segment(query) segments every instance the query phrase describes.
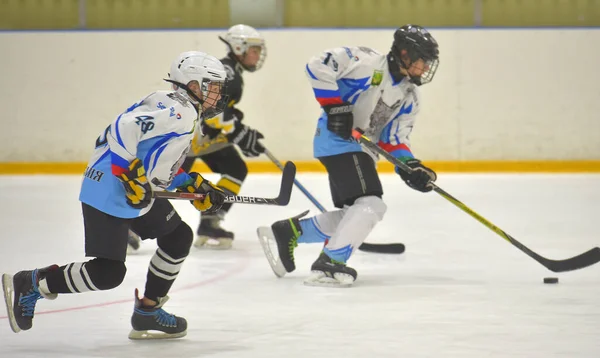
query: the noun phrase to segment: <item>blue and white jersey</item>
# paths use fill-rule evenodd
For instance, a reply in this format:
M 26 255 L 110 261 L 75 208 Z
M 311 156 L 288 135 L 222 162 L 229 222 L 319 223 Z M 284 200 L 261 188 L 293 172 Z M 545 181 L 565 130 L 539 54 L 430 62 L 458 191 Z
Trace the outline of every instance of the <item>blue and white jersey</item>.
M 417 86 L 405 78 L 396 83 L 390 74 L 386 55 L 365 47 L 342 47 L 328 50 L 321 54 L 310 59 L 306 67 L 306 72 L 314 91 L 317 100 L 322 106 L 347 102 L 354 104 L 353 114 L 354 118 L 354 126 L 363 129 L 369 138 L 397 157 L 413 157 L 410 147 L 409 137 L 414 123 L 415 117 L 419 110 L 419 94 Z M 314 142 L 314 157 L 321 157 L 350 152 L 364 151 L 376 157 L 376 155 L 363 147 L 354 140 L 345 140 L 327 130 L 327 115 L 323 111 L 318 121 Z
M 111 123 L 96 140 L 94 152 L 85 171 L 80 194 L 80 201 L 113 216 L 123 218 L 133 218 L 141 216 L 151 209 L 153 202 L 144 209 L 135 209 L 127 204 L 123 184 L 116 176 L 126 171 L 130 162 L 136 158 L 142 160 L 148 180 L 153 190 L 168 190 L 178 185 L 185 175 L 179 175 L 175 184 L 174 179 L 187 153 L 197 125 L 198 113 L 187 95 L 176 92 L 164 91 L 157 91 L 131 106 Z

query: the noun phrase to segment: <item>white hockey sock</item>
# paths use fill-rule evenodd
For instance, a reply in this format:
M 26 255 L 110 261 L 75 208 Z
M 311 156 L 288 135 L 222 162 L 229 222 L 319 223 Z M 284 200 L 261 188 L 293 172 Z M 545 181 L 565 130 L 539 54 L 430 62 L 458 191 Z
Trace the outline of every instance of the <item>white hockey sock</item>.
M 368 196 L 357 199 L 353 205 L 347 208 L 337 228 L 324 249 L 324 252 L 331 258 L 337 261 L 346 262 L 351 255 L 354 249 L 359 246 L 363 242 L 374 227 L 383 217 L 387 207 L 380 197 L 373 196 Z

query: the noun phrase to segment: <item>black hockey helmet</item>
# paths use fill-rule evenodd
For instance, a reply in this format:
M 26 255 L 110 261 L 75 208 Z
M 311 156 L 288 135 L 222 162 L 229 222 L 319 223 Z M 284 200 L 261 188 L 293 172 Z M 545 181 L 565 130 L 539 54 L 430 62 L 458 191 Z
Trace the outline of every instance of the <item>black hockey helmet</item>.
M 425 62 L 426 67 L 422 75 L 418 77 L 410 76 L 411 82 L 420 85 L 430 82 L 433 78 L 439 64 L 439 52 L 437 42 L 429 32 L 421 26 L 408 24 L 398 28 L 395 32 L 392 47 L 387 57 L 389 69 L 395 81 L 400 81 L 404 76 L 400 71 L 400 67 L 408 69 L 411 63 L 421 59 Z M 410 60 L 408 66 L 402 59 Z M 407 52 L 402 56 L 402 50 Z

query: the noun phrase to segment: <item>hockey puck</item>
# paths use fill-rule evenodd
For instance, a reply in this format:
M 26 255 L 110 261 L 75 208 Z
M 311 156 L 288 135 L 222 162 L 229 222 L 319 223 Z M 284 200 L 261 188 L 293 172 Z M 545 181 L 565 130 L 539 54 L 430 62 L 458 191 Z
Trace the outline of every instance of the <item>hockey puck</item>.
M 543 282 L 546 284 L 557 284 L 559 282 L 558 278 L 554 277 L 547 277 L 543 279 Z

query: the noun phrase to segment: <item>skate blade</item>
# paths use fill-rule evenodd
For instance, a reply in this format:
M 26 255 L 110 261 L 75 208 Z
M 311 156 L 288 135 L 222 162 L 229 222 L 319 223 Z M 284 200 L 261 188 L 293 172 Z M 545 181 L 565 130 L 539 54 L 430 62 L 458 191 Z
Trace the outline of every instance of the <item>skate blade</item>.
M 133 255 L 138 253 L 138 250 L 130 245 L 128 243 L 127 250 L 127 255 Z
M 322 271 L 312 271 L 310 276 L 304 280 L 304 285 L 309 286 L 320 287 L 343 288 L 347 288 L 352 286 L 354 282 L 354 278 L 350 275 L 342 273 L 335 273 L 333 278 L 328 276 Z
M 179 338 L 183 337 L 187 335 L 187 330 L 177 333 L 171 334 L 159 331 L 150 330 L 148 331 L 138 331 L 132 329 L 129 334 L 128 338 L 132 340 L 151 340 L 170 339 Z
M 278 252 L 277 246 L 272 229 L 269 227 L 258 227 L 257 232 L 258 238 L 264 253 L 275 275 L 280 278 L 285 276 L 287 272 L 281 261 L 278 256 L 275 255 L 271 249 L 271 243 L 275 245 L 275 252 Z
M 194 244 L 195 247 L 203 249 L 220 250 L 227 250 L 232 248 L 233 239 L 223 238 L 215 238 L 204 236 L 198 236 Z
M 2 283 L 4 295 L 5 303 L 9 320 L 10 326 L 14 333 L 19 333 L 21 330 L 18 325 L 14 316 L 13 303 L 14 290 L 13 283 L 13 276 L 8 274 L 2 274 Z

